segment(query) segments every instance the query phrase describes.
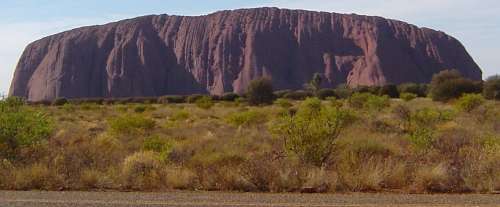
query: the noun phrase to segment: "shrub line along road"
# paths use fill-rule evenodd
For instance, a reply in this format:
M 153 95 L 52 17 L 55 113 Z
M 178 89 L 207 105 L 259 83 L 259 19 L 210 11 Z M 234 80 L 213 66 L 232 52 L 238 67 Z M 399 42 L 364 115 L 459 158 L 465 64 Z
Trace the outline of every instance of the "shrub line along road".
M 206 207 L 225 206 L 246 207 L 260 206 L 265 207 L 295 207 L 299 206 L 322 207 L 330 207 L 345 206 L 349 207 L 388 206 L 418 207 L 423 206 L 445 207 L 458 206 L 487 206 L 496 207 L 500 206 L 500 195 L 483 195 L 479 194 L 463 195 L 419 195 L 397 194 L 272 194 L 238 193 L 200 192 L 179 192 L 157 193 L 113 192 L 32 192 L 0 191 L 0 206 L 11 206 L 15 207 L 38 206 L 43 207 L 47 206 L 62 207 L 92 207 L 96 206 L 117 207 L 156 206 L 167 206 L 192 207 L 197 206 Z

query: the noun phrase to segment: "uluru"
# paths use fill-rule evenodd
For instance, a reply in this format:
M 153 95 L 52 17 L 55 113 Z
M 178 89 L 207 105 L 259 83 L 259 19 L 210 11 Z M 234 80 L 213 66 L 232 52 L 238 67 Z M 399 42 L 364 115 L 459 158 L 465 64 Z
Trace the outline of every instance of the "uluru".
M 222 94 L 226 92 L 243 93 L 251 80 L 261 77 L 266 77 L 272 80 L 275 89 L 300 89 L 317 72 L 324 76 L 324 87 L 334 87 L 340 84 L 346 84 L 350 86 L 397 84 L 409 82 L 424 83 L 429 82 L 434 74 L 447 69 L 456 69 L 466 77 L 475 80 L 482 80 L 482 71 L 459 41 L 443 32 L 419 27 L 403 22 L 380 17 L 272 8 L 257 8 L 223 11 L 201 16 L 183 16 L 157 15 L 145 16 L 102 25 L 79 28 L 46 37 L 28 45 L 19 60 L 10 89 L 10 96 L 24 97 L 31 101 L 51 100 L 56 98 L 121 97 L 199 94 Z

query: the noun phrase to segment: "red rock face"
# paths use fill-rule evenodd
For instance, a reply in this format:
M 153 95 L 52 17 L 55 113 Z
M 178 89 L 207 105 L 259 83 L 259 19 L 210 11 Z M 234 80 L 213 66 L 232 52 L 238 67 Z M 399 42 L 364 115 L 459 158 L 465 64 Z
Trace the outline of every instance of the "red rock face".
M 457 69 L 468 78 L 480 80 L 483 73 L 466 51 L 460 42 L 442 32 L 417 27 L 403 22 L 376 17 L 270 8 L 261 8 L 219 12 L 204 16 L 191 17 L 162 15 L 158 16 L 146 16 L 103 25 L 80 28 L 47 37 L 29 45 L 20 59 L 10 90 L 10 95 L 25 97 L 32 101 L 47 100 L 56 98 L 157 96 L 173 94 L 244 92 L 250 80 L 264 76 L 271 78 L 276 89 L 297 89 L 310 80 L 314 73 L 323 73 L 326 80 L 325 87 L 333 87 L 342 83 L 350 85 L 380 85 L 389 83 L 420 82 L 429 82 L 433 74 L 445 69 Z

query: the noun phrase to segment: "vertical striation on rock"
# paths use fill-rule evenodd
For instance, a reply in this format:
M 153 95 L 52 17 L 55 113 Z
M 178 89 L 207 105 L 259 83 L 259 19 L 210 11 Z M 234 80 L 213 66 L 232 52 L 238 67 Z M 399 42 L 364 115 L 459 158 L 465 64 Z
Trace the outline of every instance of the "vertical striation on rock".
M 159 15 L 145 16 L 104 25 L 79 28 L 44 38 L 28 45 L 17 66 L 9 95 L 25 97 L 32 101 L 49 100 L 59 97 L 71 98 L 153 96 L 200 93 L 221 94 L 225 92 L 243 93 L 251 80 L 263 76 L 271 78 L 276 89 L 298 89 L 311 78 L 314 73 L 322 73 L 327 81 L 324 87 L 333 87 L 342 83 L 353 85 L 380 85 L 389 83 L 420 82 L 429 82 L 433 74 L 446 69 L 457 69 L 467 77 L 479 81 L 482 76 L 481 70 L 458 40 L 442 32 L 421 28 L 402 22 L 379 17 L 269 8 L 258 8 L 218 12 L 203 16 L 179 16 Z

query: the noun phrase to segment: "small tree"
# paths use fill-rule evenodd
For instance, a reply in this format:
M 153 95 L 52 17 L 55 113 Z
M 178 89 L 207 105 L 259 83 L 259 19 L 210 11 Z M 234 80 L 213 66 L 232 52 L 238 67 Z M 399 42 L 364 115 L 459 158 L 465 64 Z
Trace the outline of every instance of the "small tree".
M 486 79 L 485 84 L 484 82 L 483 94 L 485 98 L 495 100 L 500 100 L 500 75 L 495 75 Z
M 404 92 L 405 93 L 401 93 L 400 96 L 401 99 L 407 102 L 412 100 L 418 97 L 417 96 L 416 94 Z
M 321 88 L 323 78 L 322 77 L 320 73 L 314 73 L 314 74 L 310 82 L 306 85 L 306 89 L 311 91 L 312 92 L 316 95 L 317 95 Z
M 388 84 L 381 87 L 378 94 L 382 96 L 385 95 L 389 96 L 391 98 L 399 98 L 400 94 L 396 85 L 392 84 Z
M 214 106 L 214 103 L 211 97 L 209 96 L 203 96 L 199 98 L 195 101 L 196 106 L 202 109 L 208 110 Z
M 253 80 L 248 87 L 247 91 L 247 95 L 248 103 L 252 105 L 263 105 L 272 104 L 274 99 L 273 89 L 272 82 L 268 79 L 264 78 L 260 78 L 260 79 Z
M 296 154 L 303 162 L 315 165 L 321 167 L 325 165 L 334 150 L 335 142 L 344 128 L 351 124 L 354 117 L 350 111 L 344 110 L 338 107 L 326 106 L 322 105 L 321 100 L 317 98 L 307 98 L 301 105 L 295 115 L 286 115 L 280 119 L 271 131 L 284 139 L 285 148 L 289 151 Z
M 15 159 L 19 149 L 26 147 L 31 147 L 39 144 L 50 136 L 53 130 L 52 125 L 48 117 L 44 114 L 40 112 L 32 110 L 24 106 L 23 102 L 21 99 L 14 97 L 10 97 L 0 102 L 0 158 L 3 157 L 9 159 Z
M 455 70 L 446 70 L 434 75 L 432 81 L 430 85 L 430 95 L 433 100 L 445 102 L 459 97 L 466 93 L 476 93 L 480 91 L 480 87 L 472 81 L 468 79 L 463 78 L 459 72 Z

